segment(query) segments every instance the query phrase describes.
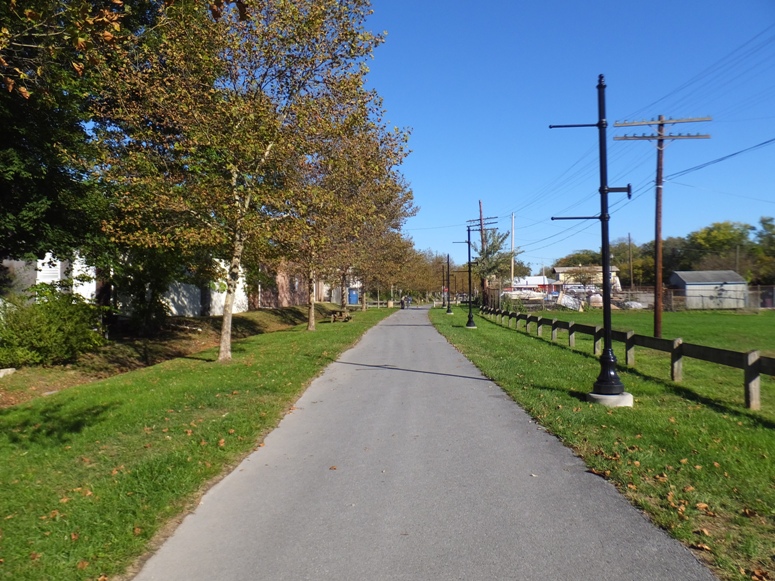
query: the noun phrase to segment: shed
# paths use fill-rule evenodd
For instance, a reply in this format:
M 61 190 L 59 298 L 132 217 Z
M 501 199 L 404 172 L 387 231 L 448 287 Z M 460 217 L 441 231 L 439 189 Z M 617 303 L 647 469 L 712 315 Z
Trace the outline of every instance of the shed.
M 686 309 L 733 309 L 746 308 L 748 292 L 746 280 L 733 270 L 712 270 L 710 271 L 674 271 L 669 278 L 669 285 L 673 288 L 685 292 Z

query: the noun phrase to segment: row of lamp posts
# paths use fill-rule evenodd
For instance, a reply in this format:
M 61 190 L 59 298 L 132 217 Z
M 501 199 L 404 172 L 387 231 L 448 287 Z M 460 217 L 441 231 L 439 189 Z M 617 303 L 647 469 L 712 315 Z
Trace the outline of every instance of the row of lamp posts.
M 550 128 L 597 127 L 599 136 L 599 153 L 601 210 L 599 216 L 583 217 L 564 217 L 551 219 L 599 219 L 601 224 L 603 284 L 604 348 L 600 359 L 601 371 L 593 386 L 593 391 L 587 395 L 588 401 L 599 403 L 609 407 L 633 406 L 633 396 L 625 391 L 616 371 L 616 359 L 612 347 L 610 252 L 608 224 L 610 217 L 608 210 L 608 194 L 614 192 L 624 192 L 631 196 L 631 187 L 617 188 L 609 187 L 607 181 L 606 121 L 605 102 L 605 81 L 603 75 L 599 75 L 597 88 L 598 96 L 598 122 L 593 124 L 559 125 L 550 125 Z M 470 222 L 467 226 L 467 241 L 454 243 L 466 243 L 468 247 L 468 315 L 467 328 L 476 328 L 473 317 L 472 306 L 471 233 L 472 227 Z M 449 289 L 449 254 L 447 260 L 447 289 Z M 447 298 L 447 314 L 452 314 L 450 302 Z

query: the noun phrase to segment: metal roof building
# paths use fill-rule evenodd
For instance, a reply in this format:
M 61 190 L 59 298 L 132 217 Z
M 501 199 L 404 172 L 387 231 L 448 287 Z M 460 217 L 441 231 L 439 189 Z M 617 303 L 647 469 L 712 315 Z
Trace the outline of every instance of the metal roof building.
M 687 309 L 738 309 L 747 307 L 748 290 L 746 280 L 733 270 L 719 270 L 717 271 L 674 271 L 669 278 L 669 285 L 673 288 L 684 291 L 685 295 L 685 305 Z

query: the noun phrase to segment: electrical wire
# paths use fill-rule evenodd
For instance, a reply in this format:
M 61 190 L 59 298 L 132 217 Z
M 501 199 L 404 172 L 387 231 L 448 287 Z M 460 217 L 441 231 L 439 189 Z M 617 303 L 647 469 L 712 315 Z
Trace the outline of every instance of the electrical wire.
M 732 158 L 740 155 L 775 143 L 775 138 L 774 138 L 750 147 L 708 162 L 670 174 L 663 178 L 667 180 L 686 175 Z

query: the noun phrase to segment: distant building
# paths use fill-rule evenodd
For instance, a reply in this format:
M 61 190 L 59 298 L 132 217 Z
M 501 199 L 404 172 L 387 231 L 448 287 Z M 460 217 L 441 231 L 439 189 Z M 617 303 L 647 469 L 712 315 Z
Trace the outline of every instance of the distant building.
M 574 285 L 588 286 L 589 285 L 602 286 L 603 282 L 603 267 L 595 265 L 581 265 L 572 267 L 555 267 L 551 270 L 556 276 L 557 282 L 561 284 L 563 288 Z M 610 266 L 610 272 L 612 289 L 615 291 L 621 290 L 621 286 L 618 276 L 619 268 L 615 266 Z M 584 281 L 578 279 L 585 279 Z
M 560 290 L 560 286 L 557 281 L 544 276 L 526 276 L 528 277 L 515 278 L 511 287 L 507 288 L 504 288 L 504 291 L 534 291 L 547 293 L 551 293 Z
M 746 281 L 743 277 L 734 271 L 728 270 L 720 270 L 716 271 L 674 271 L 669 278 L 669 286 L 685 296 L 685 309 L 738 309 L 747 307 L 748 288 Z

